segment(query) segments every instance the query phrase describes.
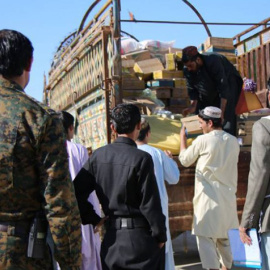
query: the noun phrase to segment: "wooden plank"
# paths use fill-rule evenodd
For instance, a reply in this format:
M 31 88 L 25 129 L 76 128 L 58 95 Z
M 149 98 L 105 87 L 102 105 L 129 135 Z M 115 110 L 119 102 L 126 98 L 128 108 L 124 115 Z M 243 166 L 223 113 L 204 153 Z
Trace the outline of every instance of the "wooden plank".
M 265 45 L 262 45 L 260 48 L 260 52 L 261 62 L 260 67 L 261 65 L 261 83 L 262 83 L 261 85 L 262 89 L 266 89 L 267 84 L 266 73 L 266 68 L 265 63 L 266 65 L 265 52 Z
M 108 80 L 107 79 L 109 76 L 109 72 L 108 59 L 109 57 L 107 49 L 109 36 L 110 36 L 110 32 L 104 31 L 103 30 L 102 37 L 102 56 L 103 54 L 102 61 L 103 71 L 102 69 L 103 78 L 105 79 L 104 83 L 105 95 L 105 101 L 106 121 L 106 139 L 108 144 L 111 143 L 112 137 L 112 135 L 110 127 L 110 99 L 109 95 L 110 85 Z M 102 88 L 103 83 L 102 81 L 101 86 Z
M 260 36 L 256 36 L 256 37 L 249 39 L 245 42 L 245 48 L 246 52 L 248 52 L 256 48 L 261 45 L 260 40 Z
M 263 32 L 261 35 L 262 44 L 266 44 L 266 43 L 270 42 L 270 30 Z
M 238 42 L 239 42 L 241 37 L 246 34 L 259 27 L 261 26 L 259 25 L 255 25 L 251 27 L 235 36 L 232 38 L 235 40 Z M 262 24 L 262 25 L 269 22 L 270 20 L 270 18 L 268 18 L 264 20 L 259 23 Z
M 260 48 L 257 48 L 255 51 L 255 57 L 256 73 L 256 78 L 257 86 L 257 90 L 261 90 L 262 89 L 261 82 L 261 66 L 262 64 L 260 56 Z
M 241 63 L 240 61 L 241 65 L 240 63 L 242 70 L 242 74 L 241 74 L 244 79 L 245 75 L 245 61 L 246 55 L 243 55 L 241 58 Z
M 244 68 L 244 60 L 245 56 L 243 55 L 237 58 L 237 62 L 240 73 L 242 77 L 245 77 Z
M 246 64 L 247 64 L 247 77 L 252 79 L 255 80 L 254 77 L 254 58 L 253 51 L 252 51 L 248 53 L 247 56 L 248 59 L 246 60 L 248 60 Z
M 266 75 L 267 81 L 270 77 L 270 43 L 268 43 L 265 45 L 266 49 L 265 55 L 266 59 L 265 66 L 266 64 Z

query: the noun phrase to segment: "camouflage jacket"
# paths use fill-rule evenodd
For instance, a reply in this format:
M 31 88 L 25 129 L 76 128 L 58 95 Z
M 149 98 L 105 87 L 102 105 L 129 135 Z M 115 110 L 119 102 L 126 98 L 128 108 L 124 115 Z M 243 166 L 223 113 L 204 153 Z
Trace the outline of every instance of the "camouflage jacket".
M 80 265 L 81 255 L 81 222 L 79 212 L 72 182 L 69 175 L 68 162 L 63 126 L 58 114 L 44 105 L 41 104 L 25 94 L 22 88 L 17 84 L 4 79 L 0 76 L 0 221 L 19 221 L 31 220 L 37 211 L 43 208 L 45 211 L 49 225 L 55 244 L 55 256 L 59 263 L 62 269 L 75 269 Z

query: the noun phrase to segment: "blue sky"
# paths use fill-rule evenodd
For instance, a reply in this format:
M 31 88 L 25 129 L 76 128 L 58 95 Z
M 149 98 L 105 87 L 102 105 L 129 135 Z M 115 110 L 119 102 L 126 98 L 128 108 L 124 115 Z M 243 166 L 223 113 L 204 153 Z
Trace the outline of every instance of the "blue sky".
M 21 32 L 27 36 L 32 42 L 34 47 L 34 61 L 32 69 L 30 82 L 25 90 L 30 95 L 39 100 L 42 100 L 43 82 L 43 73 L 47 76 L 55 51 L 63 39 L 69 34 L 78 28 L 85 13 L 93 1 L 85 0 L 48 0 L 44 1 L 38 0 L 13 0 L 9 1 L 5 0 L 1 0 L 0 29 L 13 29 Z M 262 21 L 270 16 L 270 0 L 190 0 L 190 3 L 194 5 L 201 14 L 206 22 L 240 22 L 253 23 Z M 188 45 L 198 45 L 203 42 L 207 38 L 207 34 L 203 26 L 199 25 L 183 25 L 127 23 L 122 23 L 122 30 L 131 34 L 141 41 L 148 39 L 163 41 L 175 41 L 175 47 L 182 48 Z M 160 20 L 183 21 L 200 21 L 195 13 L 181 0 L 122 0 L 121 19 L 129 19 L 128 11 L 131 11 L 137 20 Z M 219 37 L 232 37 L 250 26 L 215 26 L 209 25 L 212 36 Z M 93 15 L 106 1 L 102 0 L 94 11 L 90 15 L 89 20 Z

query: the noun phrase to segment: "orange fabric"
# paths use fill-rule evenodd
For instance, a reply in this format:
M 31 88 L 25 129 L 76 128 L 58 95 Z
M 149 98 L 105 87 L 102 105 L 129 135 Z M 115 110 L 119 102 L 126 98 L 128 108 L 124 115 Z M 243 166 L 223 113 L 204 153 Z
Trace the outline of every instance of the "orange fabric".
M 260 101 L 255 93 L 245 91 L 242 89 L 237 105 L 235 109 L 236 114 L 240 114 L 254 110 L 258 109 L 263 108 L 263 107 Z
M 235 113 L 237 114 L 241 114 L 245 112 L 248 112 L 248 109 L 246 101 L 245 96 L 244 90 L 242 88 L 240 95 L 237 105 L 235 109 Z

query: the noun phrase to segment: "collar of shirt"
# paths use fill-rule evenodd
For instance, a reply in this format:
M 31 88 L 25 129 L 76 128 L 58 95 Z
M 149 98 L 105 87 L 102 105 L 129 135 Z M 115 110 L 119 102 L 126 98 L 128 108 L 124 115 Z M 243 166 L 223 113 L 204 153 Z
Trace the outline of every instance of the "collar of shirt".
M 135 147 L 137 147 L 136 143 L 134 142 L 135 141 L 127 137 L 123 137 L 121 136 L 117 138 L 114 142 L 115 143 L 123 143 L 131 145 Z
M 23 88 L 18 84 L 16 82 L 5 79 L 1 74 L 0 77 L 0 87 L 7 88 L 12 89 L 10 90 L 15 90 L 19 91 L 24 92 Z

